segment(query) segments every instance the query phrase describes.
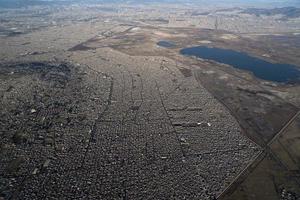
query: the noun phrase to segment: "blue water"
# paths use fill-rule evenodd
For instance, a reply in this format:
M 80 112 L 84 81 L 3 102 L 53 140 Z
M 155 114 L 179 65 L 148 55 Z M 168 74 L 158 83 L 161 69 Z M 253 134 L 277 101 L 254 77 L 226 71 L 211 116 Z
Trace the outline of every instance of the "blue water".
M 159 46 L 169 48 L 175 47 L 175 44 L 169 41 L 160 41 L 156 44 Z
M 191 56 L 195 56 L 199 58 L 212 60 L 217 62 L 226 64 L 234 67 L 240 69 L 246 70 L 251 72 L 257 77 L 265 80 L 283 83 L 300 83 L 300 69 L 293 65 L 287 64 L 272 63 L 259 58 L 253 57 L 245 53 L 235 51 L 227 49 L 213 48 L 202 46 L 195 47 L 187 48 L 181 50 L 180 53 L 183 55 Z

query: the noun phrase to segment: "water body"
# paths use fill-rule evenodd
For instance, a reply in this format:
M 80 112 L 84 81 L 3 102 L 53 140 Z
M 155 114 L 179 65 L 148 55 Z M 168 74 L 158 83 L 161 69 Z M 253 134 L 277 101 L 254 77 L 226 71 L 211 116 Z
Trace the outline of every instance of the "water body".
M 169 41 L 160 41 L 156 44 L 159 46 L 167 48 L 171 48 L 177 46 L 175 44 Z
M 227 49 L 213 48 L 202 46 L 198 46 L 196 47 L 186 48 L 181 50 L 180 53 L 187 56 L 195 56 L 199 58 L 212 60 L 221 63 L 227 64 L 239 69 L 246 70 L 251 72 L 257 77 L 261 79 L 271 81 L 283 83 L 300 83 L 300 69 L 293 65 L 287 64 L 272 63 L 259 58 L 253 57 L 245 53 L 235 51 Z

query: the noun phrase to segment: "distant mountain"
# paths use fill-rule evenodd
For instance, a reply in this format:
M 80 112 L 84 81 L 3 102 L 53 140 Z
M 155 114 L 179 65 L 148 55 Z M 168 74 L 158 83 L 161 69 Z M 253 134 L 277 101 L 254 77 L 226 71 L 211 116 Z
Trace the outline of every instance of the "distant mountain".
M 264 15 L 268 16 L 277 15 L 279 14 L 282 15 L 287 18 L 295 18 L 300 17 L 300 8 L 292 7 L 285 7 L 281 8 L 266 9 L 260 8 L 249 8 L 243 11 L 242 13 L 250 14 L 258 16 Z
M 0 8 L 17 8 L 29 6 L 40 5 L 58 5 L 67 4 L 77 1 L 75 0 L 0 0 Z

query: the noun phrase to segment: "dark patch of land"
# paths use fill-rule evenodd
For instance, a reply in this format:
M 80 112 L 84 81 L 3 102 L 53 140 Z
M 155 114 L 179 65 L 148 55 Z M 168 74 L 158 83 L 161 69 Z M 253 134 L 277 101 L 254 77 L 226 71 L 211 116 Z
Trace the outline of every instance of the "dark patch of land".
M 191 77 L 192 75 L 192 70 L 191 69 L 183 68 L 179 68 L 180 72 L 186 77 Z

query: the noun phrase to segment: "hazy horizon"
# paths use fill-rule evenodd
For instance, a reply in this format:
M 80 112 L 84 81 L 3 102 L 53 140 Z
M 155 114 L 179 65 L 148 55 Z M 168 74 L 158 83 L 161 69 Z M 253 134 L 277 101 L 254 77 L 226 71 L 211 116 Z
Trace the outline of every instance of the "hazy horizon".
M 289 0 L 285 1 L 281 0 L 253 0 L 249 1 L 249 0 L 245 1 L 241 0 L 212 0 L 208 2 L 204 0 L 0 0 L 0 7 L 5 8 L 14 8 L 35 5 L 59 5 L 77 3 L 120 3 L 133 5 L 136 4 L 141 4 L 164 3 L 170 3 L 189 4 L 193 4 L 200 5 L 202 4 L 206 6 L 212 5 L 217 6 L 223 6 L 230 7 L 239 6 L 262 7 L 286 7 L 291 6 L 296 7 L 300 7 L 300 1 L 296 0 Z

